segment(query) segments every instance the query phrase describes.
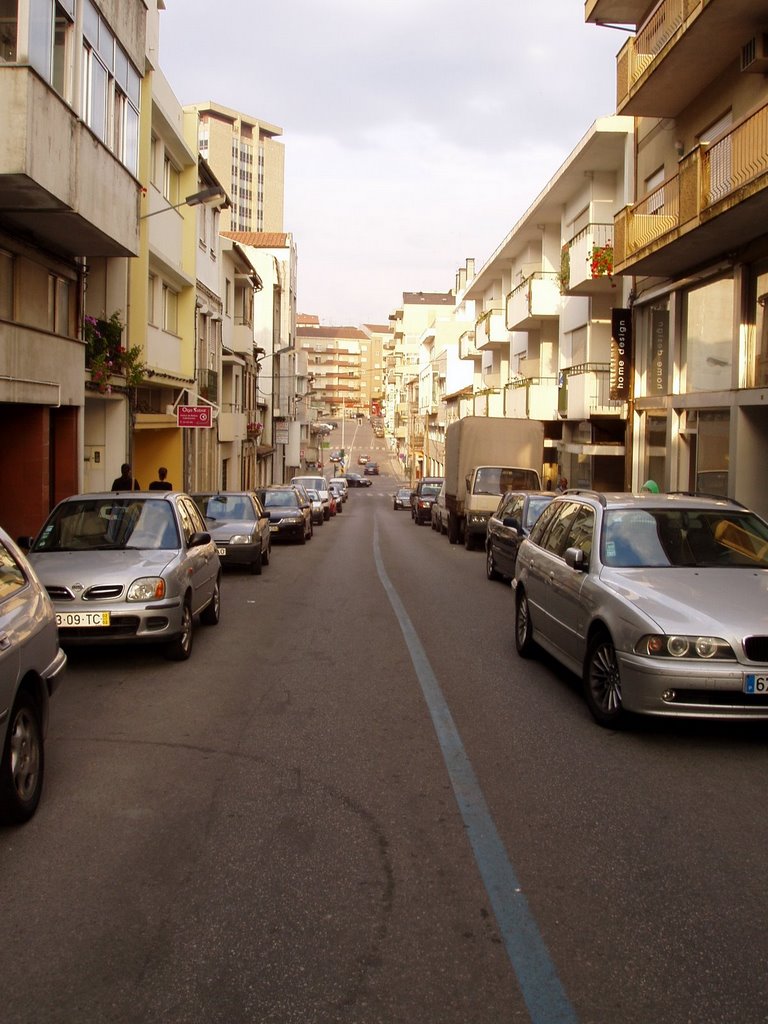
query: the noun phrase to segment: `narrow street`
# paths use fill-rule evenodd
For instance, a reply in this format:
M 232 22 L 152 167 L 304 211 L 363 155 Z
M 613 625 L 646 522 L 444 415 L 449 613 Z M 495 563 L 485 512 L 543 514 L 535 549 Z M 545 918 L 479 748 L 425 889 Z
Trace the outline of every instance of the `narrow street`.
M 5 1024 L 82 1021 L 199 1024 L 246 1022 L 472 1024 L 571 1021 L 587 1024 L 757 1024 L 767 1019 L 760 953 L 768 904 L 762 873 L 768 830 L 761 808 L 766 764 L 766 730 L 729 725 L 647 722 L 625 735 L 601 730 L 591 721 L 575 680 L 548 661 L 519 662 L 513 648 L 511 588 L 486 581 L 482 554 L 464 550 L 392 507 L 393 468 L 367 425 L 345 425 L 353 463 L 364 445 L 383 468 L 371 488 L 352 490 L 343 514 L 321 527 L 309 544 L 276 547 L 263 576 L 226 575 L 219 626 L 197 628 L 191 660 L 174 665 L 153 650 L 71 651 L 68 675 L 51 709 L 46 788 L 38 814 L 26 828 L 0 831 L 1 889 L 6 938 L 0 958 Z M 495 829 L 502 848 L 493 862 L 488 828 Z

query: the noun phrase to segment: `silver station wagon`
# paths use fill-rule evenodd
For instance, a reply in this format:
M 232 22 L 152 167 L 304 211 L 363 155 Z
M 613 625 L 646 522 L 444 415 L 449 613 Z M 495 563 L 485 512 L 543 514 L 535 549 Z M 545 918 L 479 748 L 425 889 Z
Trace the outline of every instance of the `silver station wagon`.
M 689 494 L 635 494 L 568 491 L 552 500 L 519 548 L 515 580 L 515 637 L 518 654 L 529 657 L 538 645 L 582 678 L 585 697 L 592 715 L 602 726 L 617 727 L 633 712 L 655 715 L 742 719 L 768 719 L 768 523 L 735 501 Z
M 53 602 L 62 644 L 162 643 L 169 658 L 182 661 L 191 654 L 194 618 L 199 615 L 202 622 L 213 625 L 219 622 L 221 569 L 216 547 L 192 498 L 184 493 L 151 491 L 74 495 L 57 505 L 30 546 L 29 559 Z

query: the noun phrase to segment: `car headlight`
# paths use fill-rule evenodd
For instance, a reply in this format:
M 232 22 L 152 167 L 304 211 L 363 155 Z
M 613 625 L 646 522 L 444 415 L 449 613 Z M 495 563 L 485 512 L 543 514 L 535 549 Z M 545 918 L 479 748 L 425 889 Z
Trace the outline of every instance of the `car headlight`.
M 284 517 L 286 518 L 282 521 L 289 524 L 295 524 L 303 522 L 303 517 L 297 515 L 295 516 Z
M 127 590 L 127 601 L 149 601 L 163 599 L 166 595 L 166 585 L 164 580 L 160 577 L 146 577 L 135 580 Z
M 721 638 L 706 636 L 664 635 L 653 634 L 642 637 L 635 646 L 635 653 L 655 657 L 669 657 L 677 659 L 702 659 L 706 660 L 719 659 L 735 660 L 735 655 L 730 645 Z
M 235 535 L 230 538 L 229 544 L 236 545 L 248 544 L 252 543 L 253 539 L 250 535 Z

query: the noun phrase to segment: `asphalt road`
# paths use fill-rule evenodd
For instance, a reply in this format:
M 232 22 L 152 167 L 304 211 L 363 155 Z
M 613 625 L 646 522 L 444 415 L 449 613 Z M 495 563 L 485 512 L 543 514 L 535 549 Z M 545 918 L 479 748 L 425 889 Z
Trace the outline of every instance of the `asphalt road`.
M 391 508 L 396 478 L 382 474 L 368 490 L 353 490 L 342 514 L 320 528 L 308 545 L 277 546 L 262 576 L 226 575 L 220 625 L 197 628 L 191 661 L 176 665 L 150 649 L 77 652 L 51 710 L 46 789 L 36 818 L 22 829 L 0 831 L 2 1021 L 6 1024 L 72 1022 L 435 1024 L 570 1024 L 757 1024 L 768 1020 L 764 947 L 768 909 L 764 872 L 768 836 L 765 809 L 766 728 L 650 721 L 625 734 L 594 726 L 573 679 L 551 662 L 520 662 L 514 651 L 511 589 L 485 580 L 483 554 L 467 551 Z M 364 444 L 387 471 L 390 462 L 367 428 L 347 424 L 344 438 L 353 460 Z

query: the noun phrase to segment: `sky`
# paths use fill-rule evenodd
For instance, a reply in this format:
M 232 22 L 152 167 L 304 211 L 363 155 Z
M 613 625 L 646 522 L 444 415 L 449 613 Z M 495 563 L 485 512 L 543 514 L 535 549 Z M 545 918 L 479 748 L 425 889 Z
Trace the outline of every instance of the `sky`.
M 627 33 L 584 23 L 583 0 L 381 0 L 217 0 L 167 0 L 160 24 L 160 67 L 181 104 L 214 101 L 282 128 L 285 151 L 285 229 L 293 234 L 298 250 L 298 309 L 328 325 L 386 324 L 389 314 L 401 305 L 404 292 L 449 292 L 468 257 L 481 268 L 597 118 L 615 111 L 616 55 Z

